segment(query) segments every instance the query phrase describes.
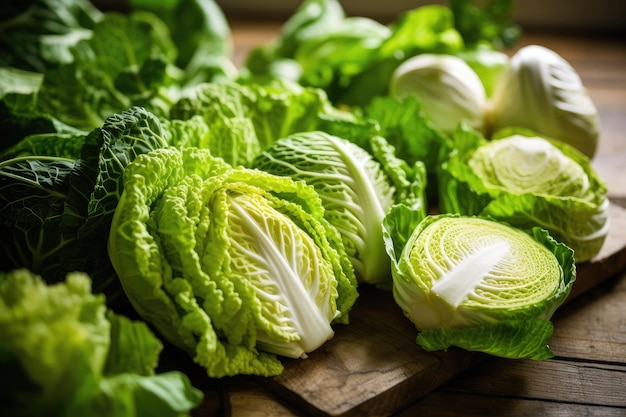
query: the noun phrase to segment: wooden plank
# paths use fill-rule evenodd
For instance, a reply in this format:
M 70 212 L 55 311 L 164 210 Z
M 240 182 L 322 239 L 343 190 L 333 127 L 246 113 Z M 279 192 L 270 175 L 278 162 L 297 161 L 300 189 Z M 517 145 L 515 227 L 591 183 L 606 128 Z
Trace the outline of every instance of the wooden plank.
M 466 352 L 459 349 L 451 349 L 446 352 L 426 353 L 415 343 L 416 329 L 403 315 L 390 294 L 365 286 L 361 291 L 361 295 L 351 314 L 351 324 L 337 328 L 335 337 L 304 360 L 285 361 L 285 371 L 277 377 L 261 381 L 264 386 L 309 415 L 330 416 L 349 416 L 370 413 L 381 415 L 389 414 L 431 391 L 460 373 L 470 368 L 484 358 L 483 355 Z
M 446 386 L 447 390 L 483 395 L 516 398 L 530 398 L 548 401 L 557 401 L 575 404 L 621 407 L 626 407 L 626 365 L 619 365 L 596 363 L 586 363 L 582 365 L 578 362 L 554 359 L 545 361 L 519 360 L 512 361 L 499 358 L 490 358 L 481 364 L 480 372 L 465 374 L 454 380 Z
M 227 407 L 224 414 L 233 417 L 305 417 L 305 415 L 295 410 L 290 408 L 266 390 L 261 387 L 249 378 L 234 378 L 224 381 L 226 395 L 225 400 Z
M 306 360 L 284 360 L 285 371 L 277 377 L 257 379 L 258 384 L 274 393 L 284 403 L 307 415 L 316 416 L 354 416 L 370 414 L 387 415 L 395 413 L 471 368 L 484 359 L 485 355 L 454 349 L 443 352 L 426 353 L 414 342 L 417 332 L 414 327 L 403 315 L 390 294 L 364 285 L 360 297 L 351 314 L 351 324 L 344 326 L 337 326 L 335 337 L 313 353 Z M 579 288 L 569 302 L 626 268 L 626 210 L 618 206 L 611 206 L 611 219 L 614 225 L 600 254 L 590 262 L 580 265 L 576 284 Z M 577 349 L 580 357 L 592 346 L 584 337 L 565 344 L 571 350 Z M 607 359 L 617 359 L 623 346 L 621 338 L 615 342 L 615 351 Z M 599 343 L 612 343 L 605 337 L 593 341 Z M 568 336 L 561 332 L 556 334 L 563 340 Z M 591 337 L 598 336 L 602 332 L 598 329 Z M 611 314 L 619 314 L 619 309 Z
M 500 396 L 486 396 L 478 394 L 471 394 L 460 392 L 453 392 L 441 390 L 434 393 L 395 415 L 397 417 L 431 416 L 444 417 L 472 416 L 489 417 L 516 416 L 558 416 L 562 417 L 573 416 L 602 417 L 623 417 L 625 413 L 623 408 L 615 407 L 547 401 Z
M 626 273 L 621 275 L 564 306 L 556 312 L 553 318 L 555 330 L 550 342 L 556 357 L 580 360 L 587 360 L 592 357 L 595 361 L 611 363 L 626 363 Z

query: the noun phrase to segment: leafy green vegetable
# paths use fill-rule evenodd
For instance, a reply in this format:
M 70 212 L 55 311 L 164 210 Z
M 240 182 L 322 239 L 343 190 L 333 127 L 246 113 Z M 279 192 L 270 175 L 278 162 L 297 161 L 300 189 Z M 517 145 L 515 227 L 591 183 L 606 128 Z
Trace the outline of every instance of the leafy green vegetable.
M 95 25 L 102 19 L 103 15 L 89 0 L 28 0 L 17 2 L 9 2 L 5 4 L 0 15 L 0 67 L 13 67 L 29 71 L 41 73 L 60 64 L 70 63 L 73 59 L 70 49 L 83 39 L 89 38 Z
M 381 45 L 360 73 L 354 77 L 349 86 L 343 91 L 328 94 L 334 102 L 355 106 L 366 106 L 375 97 L 388 95 L 389 91 L 389 82 L 394 72 L 405 60 L 423 53 L 453 53 L 464 49 L 463 39 L 454 27 L 454 20 L 450 9 L 444 6 L 436 5 L 424 5 L 400 14 L 390 25 L 391 34 Z
M 15 145 L 27 136 L 37 134 L 82 135 L 84 132 L 67 125 L 51 115 L 43 113 L 37 110 L 37 94 L 43 81 L 43 74 L 10 67 L 0 67 L 0 128 L 3 132 L 3 137 L 0 143 L 0 151 Z
M 512 4 L 511 0 L 494 0 L 481 7 L 475 6 L 466 0 L 452 1 L 450 7 L 439 5 L 424 5 L 402 13 L 387 26 L 371 19 L 357 16 L 347 16 L 337 0 L 306 0 L 285 23 L 278 37 L 271 43 L 257 47 L 251 51 L 240 74 L 243 78 L 260 80 L 277 79 L 287 79 L 308 86 L 322 88 L 335 105 L 366 106 L 374 97 L 387 95 L 389 81 L 396 68 L 406 60 L 422 53 L 454 53 L 486 47 L 494 49 L 515 44 L 519 30 L 511 21 Z
M 491 111 L 492 129 L 496 131 L 508 127 L 522 127 L 569 144 L 590 158 L 594 156 L 598 145 L 599 129 L 598 112 L 575 69 L 554 51 L 539 45 L 529 45 L 521 49 L 514 55 L 497 85 L 491 99 Z
M 400 96 L 409 94 L 416 95 L 423 105 L 423 110 L 429 119 L 445 133 L 450 134 L 456 129 L 459 123 L 463 121 L 473 128 L 484 132 L 487 99 L 486 92 L 480 79 L 470 66 L 463 60 L 457 56 L 445 54 L 428 54 L 424 53 L 408 59 L 401 64 L 392 74 L 389 89 L 391 95 Z
M 8 67 L 2 70 L 13 75 L 16 69 L 27 70 L 41 77 L 38 88 L 16 90 L 22 102 L 28 101 L 31 108 L 38 116 L 51 117 L 77 129 L 89 131 L 101 125 L 106 118 L 134 106 L 141 106 L 163 117 L 185 90 L 204 82 L 234 79 L 238 72 L 230 58 L 232 48 L 228 24 L 219 7 L 212 1 L 153 2 L 149 0 L 136 0 L 127 15 L 111 12 L 102 13 L 95 8 L 93 17 L 88 9 L 94 6 L 82 0 L 64 0 L 57 11 L 49 0 L 34 0 L 26 10 L 15 10 L 7 16 L 7 21 L 0 21 L 0 43 L 4 34 L 13 47 L 0 57 L 0 63 Z M 33 65 L 19 65 L 23 47 L 32 57 Z M 34 24 L 40 26 L 28 34 Z M 56 30 L 63 34 L 49 35 Z M 0 97 L 6 93 L 1 86 Z M 46 42 L 40 49 L 38 42 Z
M 230 28 L 227 20 L 222 11 L 214 0 L 130 0 L 131 10 L 147 10 L 156 14 L 165 24 L 171 33 L 177 54 L 175 60 L 175 65 L 185 71 L 185 87 L 210 80 L 231 79 L 237 76 L 238 70 L 230 59 L 233 52 L 233 48 Z
M 340 231 L 348 254 L 361 281 L 373 284 L 387 284 L 390 280 L 390 264 L 385 252 L 382 236 L 382 221 L 392 204 L 409 198 L 408 194 L 416 192 L 410 189 L 412 181 L 417 181 L 417 196 L 422 198 L 425 185 L 424 171 L 412 173 L 407 165 L 392 156 L 381 161 L 385 163 L 392 162 L 384 166 L 370 153 L 348 140 L 319 131 L 297 133 L 279 140 L 265 149 L 253 162 L 252 167 L 280 176 L 288 176 L 296 180 L 302 180 L 313 186 L 322 199 L 327 220 Z M 393 183 L 385 168 L 396 171 L 394 179 L 402 179 L 403 183 Z M 426 203 L 421 199 L 418 203 L 425 212 Z M 385 140 L 378 136 L 379 141 Z
M 467 48 L 471 49 L 487 45 L 491 46 L 495 49 L 501 49 L 513 47 L 517 42 L 521 33 L 521 28 L 514 21 L 513 15 L 515 0 L 491 0 L 487 2 L 476 2 L 472 0 L 450 0 L 449 5 L 454 17 L 454 24 L 456 29 L 461 35 Z
M 221 157 L 234 166 L 240 165 L 249 166 L 257 154 L 276 140 L 295 132 L 315 130 L 320 123 L 320 115 L 336 112 L 322 90 L 303 87 L 293 82 L 277 81 L 268 84 L 208 83 L 199 86 L 172 106 L 169 117 L 173 120 L 187 120 L 195 116 L 203 119 L 209 129 L 206 139 L 206 145 L 214 155 Z
M 185 69 L 199 54 L 230 56 L 233 48 L 230 29 L 225 16 L 215 1 L 211 0 L 130 0 L 130 7 L 134 10 L 148 10 L 160 17 L 170 30 L 178 51 L 177 66 Z M 181 16 L 192 18 L 182 20 Z
M 242 73 L 252 78 L 290 79 L 306 85 L 324 89 L 334 103 L 358 104 L 365 105 L 373 96 L 386 94 L 388 80 L 392 72 L 401 60 L 420 49 L 435 49 L 439 47 L 436 34 L 442 26 L 437 20 L 440 12 L 444 14 L 450 10 L 442 7 L 441 11 L 428 7 L 405 15 L 390 28 L 367 18 L 346 16 L 339 2 L 326 0 L 307 0 L 284 25 L 284 29 L 274 43 L 260 47 L 250 53 Z
M 0 274 L 0 381 L 3 410 L 12 415 L 35 416 L 70 416 L 74 415 L 105 416 L 179 416 L 186 415 L 199 404 L 203 394 L 193 387 L 186 376 L 178 372 L 154 373 L 163 346 L 144 322 L 135 322 L 106 310 L 104 295 L 92 294 L 89 277 L 83 273 L 69 273 L 64 281 L 54 285 L 47 285 L 42 278 L 23 268 Z
M 438 128 L 428 117 L 424 112 L 423 105 L 418 98 L 413 95 L 408 95 L 397 97 L 393 96 L 375 97 L 363 111 L 364 117 L 375 121 L 379 129 L 378 134 L 384 137 L 395 149 L 397 157 L 404 160 L 410 165 L 417 163 L 423 163 L 426 169 L 427 181 L 426 192 L 429 203 L 436 204 L 438 195 L 437 174 L 441 152 L 449 146 L 449 137 Z
M 108 116 L 125 110 L 134 105 L 146 107 L 156 114 L 165 114 L 169 107 L 177 98 L 176 91 L 166 88 L 175 83 L 168 71 L 176 52 L 167 27 L 154 15 L 144 12 L 135 12 L 127 16 L 108 13 L 97 25 L 91 37 L 78 43 L 74 49 L 74 60 L 45 72 L 36 107 L 43 113 L 53 114 L 68 125 L 87 130 L 100 126 Z
M 157 150 L 137 157 L 125 170 L 124 190 L 113 219 L 109 241 L 109 254 L 126 292 L 139 314 L 166 338 L 186 351 L 214 377 L 239 374 L 275 375 L 282 371 L 282 365 L 272 353 L 296 358 L 305 356 L 333 336 L 331 322 L 347 323 L 349 311 L 357 296 L 354 271 L 342 244 L 340 235 L 323 217 L 324 212 L 319 196 L 305 183 L 247 168 L 232 168 L 203 149 L 191 148 Z
M 77 140 L 76 145 L 67 145 L 70 150 L 80 146 L 80 157 L 76 159 L 53 155 L 53 149 L 58 149 L 60 142 L 52 143 L 48 156 L 37 153 L 33 155 L 23 152 L 18 156 L 0 162 L 0 185 L 1 189 L 0 230 L 3 234 L 1 262 L 3 268 L 25 267 L 43 277 L 49 282 L 57 282 L 71 271 L 84 271 L 92 275 L 96 292 L 105 292 L 109 301 L 114 303 L 122 292 L 105 249 L 112 217 L 122 191 L 122 178 L 125 166 L 138 155 L 167 145 L 160 122 L 154 115 L 140 108 L 132 108 L 128 111 L 109 117 L 102 127 L 95 129 L 85 137 L 76 136 L 67 140 Z M 46 145 L 34 143 L 31 135 L 20 145 L 24 149 L 45 150 Z
M 493 140 L 488 142 L 481 135 L 466 129 L 460 129 L 454 137 L 454 147 L 440 169 L 440 209 L 445 212 L 487 215 L 525 229 L 535 226 L 545 228 L 558 240 L 568 245 L 574 250 L 577 262 L 587 261 L 599 252 L 608 232 L 608 211 L 609 205 L 606 186 L 592 167 L 588 158 L 568 145 L 561 142 L 538 136 L 532 132 L 517 130 L 505 130 L 495 135 Z
M 393 293 L 396 301 L 420 332 L 417 341 L 425 350 L 437 350 L 455 346 L 470 350 L 477 350 L 501 357 L 543 359 L 551 357 L 552 353 L 545 343 L 552 333 L 551 316 L 569 294 L 576 277 L 573 250 L 555 240 L 543 229 L 536 227 L 528 233 L 492 219 L 449 214 L 433 215 L 424 218 L 414 227 L 417 217 L 405 219 L 407 212 L 392 211 L 385 220 L 385 236 L 388 252 L 392 259 Z

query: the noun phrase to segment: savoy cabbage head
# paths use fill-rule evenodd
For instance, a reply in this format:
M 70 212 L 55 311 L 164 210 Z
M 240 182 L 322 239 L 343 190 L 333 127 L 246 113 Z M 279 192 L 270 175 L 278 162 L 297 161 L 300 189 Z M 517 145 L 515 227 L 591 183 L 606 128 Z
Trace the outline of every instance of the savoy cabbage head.
M 121 291 L 106 251 L 106 243 L 112 218 L 122 191 L 124 169 L 138 155 L 167 145 L 166 132 L 156 116 L 142 108 L 135 107 L 109 117 L 103 125 L 84 135 L 71 135 L 64 137 L 55 134 L 28 136 L 14 146 L 4 151 L 5 160 L 0 162 L 0 186 L 1 190 L 0 230 L 3 235 L 0 258 L 3 268 L 27 268 L 50 282 L 62 280 L 68 272 L 85 271 L 92 276 L 95 291 L 107 293 L 109 303 L 114 303 Z

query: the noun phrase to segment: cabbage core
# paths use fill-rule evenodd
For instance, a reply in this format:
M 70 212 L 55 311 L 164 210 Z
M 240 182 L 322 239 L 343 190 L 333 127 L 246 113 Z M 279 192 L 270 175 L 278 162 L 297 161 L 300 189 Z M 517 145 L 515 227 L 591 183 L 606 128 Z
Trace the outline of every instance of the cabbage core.
M 499 223 L 479 218 L 442 217 L 415 234 L 407 246 L 407 264 L 410 280 L 396 280 L 394 290 L 399 303 L 419 329 L 434 329 L 440 327 L 460 327 L 493 322 L 505 316 L 515 315 L 544 302 L 558 291 L 562 275 L 561 268 L 557 259 L 546 247 L 533 240 L 531 236 L 521 231 Z
M 478 148 L 474 153 L 468 163 L 478 177 L 489 187 L 501 188 L 513 193 L 531 193 L 541 195 L 546 195 L 572 197 L 584 199 L 589 197 L 590 189 L 590 181 L 583 168 L 575 161 L 568 157 L 559 149 L 543 138 L 515 135 L 504 139 L 496 140 Z

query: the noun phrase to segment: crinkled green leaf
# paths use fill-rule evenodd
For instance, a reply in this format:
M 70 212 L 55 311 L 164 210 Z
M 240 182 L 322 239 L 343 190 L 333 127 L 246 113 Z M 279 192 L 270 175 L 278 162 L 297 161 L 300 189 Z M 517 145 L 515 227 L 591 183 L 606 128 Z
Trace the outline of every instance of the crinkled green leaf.
M 157 409 L 159 415 L 183 416 L 198 405 L 204 395 L 191 385 L 189 379 L 180 372 L 154 373 L 162 345 L 144 322 L 133 322 L 106 309 L 104 296 L 92 294 L 89 276 L 83 273 L 68 274 L 65 281 L 52 285 L 46 284 L 42 278 L 24 269 L 0 274 L 0 385 L 11 402 L 6 404 L 14 415 L 43 416 L 57 416 L 89 415 L 94 417 L 123 416 L 153 416 Z
M 113 213 L 122 192 L 124 169 L 138 155 L 167 145 L 164 131 L 158 118 L 142 108 L 133 108 L 111 117 L 101 126 L 85 136 L 79 159 L 68 159 L 55 156 L 28 156 L 16 157 L 0 163 L 0 186 L 3 190 L 2 197 L 3 207 L 0 211 L 0 226 L 9 238 L 3 240 L 3 267 L 8 268 L 25 267 L 42 276 L 49 282 L 59 281 L 70 271 L 85 271 L 92 275 L 95 292 L 105 292 L 110 303 L 123 302 L 120 286 L 106 251 L 106 243 Z
M 275 82 L 266 85 L 231 83 L 208 83 L 198 87 L 187 97 L 181 99 L 171 108 L 170 118 L 186 120 L 195 116 L 201 116 L 209 127 L 209 144 L 215 156 L 222 157 L 234 165 L 247 165 L 260 149 L 289 134 L 302 131 L 314 130 L 319 122 L 319 115 L 330 112 L 330 103 L 322 90 L 304 87 L 290 82 Z

